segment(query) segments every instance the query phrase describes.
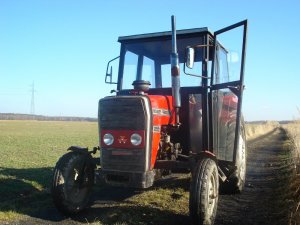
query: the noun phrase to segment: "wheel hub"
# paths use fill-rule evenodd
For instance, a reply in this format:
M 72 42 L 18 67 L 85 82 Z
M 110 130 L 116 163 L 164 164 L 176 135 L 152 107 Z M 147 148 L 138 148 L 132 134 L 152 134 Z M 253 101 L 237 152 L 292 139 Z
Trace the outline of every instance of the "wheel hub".
M 208 190 L 208 214 L 211 216 L 213 214 L 213 210 L 214 210 L 217 198 L 216 181 L 214 176 L 212 174 L 209 181 Z

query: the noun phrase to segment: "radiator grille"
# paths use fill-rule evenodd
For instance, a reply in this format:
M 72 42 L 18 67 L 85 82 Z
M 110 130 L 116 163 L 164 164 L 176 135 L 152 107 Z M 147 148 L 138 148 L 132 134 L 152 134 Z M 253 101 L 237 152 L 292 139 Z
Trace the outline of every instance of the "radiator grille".
M 145 116 L 145 111 L 142 98 L 120 98 L 109 98 L 101 100 L 100 99 L 99 110 L 100 128 L 107 130 L 144 130 L 146 125 Z

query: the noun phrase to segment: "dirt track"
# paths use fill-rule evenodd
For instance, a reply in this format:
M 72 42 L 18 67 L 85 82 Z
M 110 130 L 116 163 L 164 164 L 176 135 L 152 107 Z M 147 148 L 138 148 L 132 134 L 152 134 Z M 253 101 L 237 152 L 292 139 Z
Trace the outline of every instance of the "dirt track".
M 217 217 L 215 223 L 217 225 L 274 225 L 288 225 L 288 210 L 290 206 L 288 200 L 290 196 L 288 185 L 293 169 L 291 165 L 288 152 L 284 147 L 284 142 L 286 138 L 284 131 L 280 129 L 276 130 L 248 143 L 248 152 L 247 175 L 246 187 L 243 193 L 238 195 L 221 195 L 219 201 Z M 171 211 L 163 210 L 153 207 L 143 207 L 136 205 L 125 206 L 121 204 L 122 200 L 127 200 L 131 197 L 140 193 L 132 192 L 125 193 L 115 188 L 114 190 L 107 193 L 94 194 L 95 203 L 92 207 L 82 214 L 73 218 L 67 218 L 58 213 L 55 208 L 45 211 L 41 210 L 39 215 L 32 215 L 24 220 L 6 223 L 3 224 L 80 224 L 90 222 L 99 221 L 104 224 L 109 224 L 110 219 L 106 215 L 108 214 L 113 215 L 118 213 L 123 214 L 121 221 L 125 221 L 121 224 L 189 224 L 190 221 L 187 213 L 177 214 Z M 173 184 L 172 188 L 179 186 L 188 191 L 188 178 L 184 182 L 176 183 L 172 183 L 168 180 L 160 182 L 155 186 L 168 187 Z M 132 215 L 138 216 L 136 220 L 132 219 Z
M 217 225 L 227 225 L 231 224 L 248 225 L 262 224 L 267 225 L 288 225 L 288 215 L 289 203 L 290 193 L 288 185 L 290 182 L 290 176 L 293 169 L 291 165 L 288 149 L 284 149 L 284 142 L 286 138 L 284 131 L 280 129 L 276 129 L 276 130 L 248 143 L 248 152 L 247 177 L 246 186 L 242 194 L 232 196 L 224 195 L 220 197 L 217 219 L 215 223 Z

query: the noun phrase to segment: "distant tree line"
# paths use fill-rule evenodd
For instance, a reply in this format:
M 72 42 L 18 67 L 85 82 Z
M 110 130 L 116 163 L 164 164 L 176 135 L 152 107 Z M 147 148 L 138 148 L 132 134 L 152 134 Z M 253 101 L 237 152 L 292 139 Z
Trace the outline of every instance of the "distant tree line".
M 48 121 L 81 121 L 96 122 L 97 120 L 97 118 L 82 117 L 75 117 L 49 116 L 36 115 L 24 114 L 5 113 L 0 113 L 0 120 L 29 120 Z

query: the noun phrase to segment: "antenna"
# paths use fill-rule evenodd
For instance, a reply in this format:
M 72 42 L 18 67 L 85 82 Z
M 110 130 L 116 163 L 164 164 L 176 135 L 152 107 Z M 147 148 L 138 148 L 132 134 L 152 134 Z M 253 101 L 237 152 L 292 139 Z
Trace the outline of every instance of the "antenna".
M 35 109 L 34 98 L 34 94 L 36 90 L 35 91 L 34 85 L 34 81 L 31 86 L 31 100 L 30 113 L 31 115 L 35 115 Z

